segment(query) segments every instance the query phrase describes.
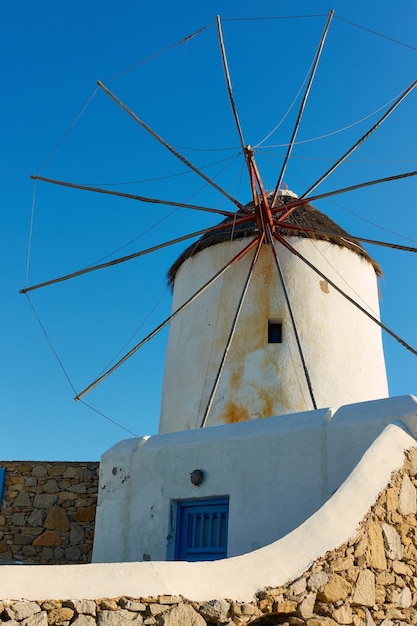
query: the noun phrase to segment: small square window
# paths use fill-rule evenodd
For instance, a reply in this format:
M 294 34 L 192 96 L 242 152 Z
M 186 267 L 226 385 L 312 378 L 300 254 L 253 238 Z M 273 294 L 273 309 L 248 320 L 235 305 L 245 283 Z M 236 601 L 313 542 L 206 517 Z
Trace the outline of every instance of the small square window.
M 282 322 L 268 321 L 268 343 L 282 343 Z

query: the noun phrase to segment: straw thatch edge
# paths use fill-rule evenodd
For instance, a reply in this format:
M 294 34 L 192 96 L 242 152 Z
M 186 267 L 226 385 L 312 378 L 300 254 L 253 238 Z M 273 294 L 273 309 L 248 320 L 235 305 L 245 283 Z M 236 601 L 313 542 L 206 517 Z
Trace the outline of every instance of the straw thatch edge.
M 373 267 L 377 276 L 382 277 L 381 267 L 368 253 L 357 240 L 353 239 L 349 234 L 330 218 L 316 209 L 312 205 L 306 204 L 297 207 L 288 217 L 285 221 L 301 228 L 296 230 L 280 227 L 278 233 L 286 237 L 301 237 L 318 240 L 326 241 L 351 250 L 368 261 Z M 176 274 L 181 265 L 189 258 L 209 247 L 223 242 L 256 236 L 258 229 L 256 222 L 252 221 L 236 226 L 234 224 L 234 219 L 226 218 L 222 223 L 231 225 L 221 230 L 212 231 L 204 235 L 196 242 L 187 247 L 172 265 L 167 273 L 168 283 L 172 288 Z M 313 228 L 320 232 L 306 232 L 303 228 Z M 236 218 L 243 217 L 243 213 L 237 210 Z M 249 208 L 253 205 L 249 204 Z

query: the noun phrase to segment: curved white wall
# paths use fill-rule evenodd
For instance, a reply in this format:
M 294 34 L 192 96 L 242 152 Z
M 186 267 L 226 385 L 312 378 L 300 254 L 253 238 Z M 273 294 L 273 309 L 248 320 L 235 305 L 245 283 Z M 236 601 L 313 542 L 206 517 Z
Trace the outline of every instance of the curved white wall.
M 313 408 L 274 261 L 269 247 L 263 246 L 249 289 L 207 425 L 224 424 L 308 410 Z M 277 244 L 277 250 L 297 325 L 318 408 L 387 397 L 388 391 L 380 328 L 288 250 Z M 201 422 L 219 365 L 252 256 L 252 252 L 234 266 L 171 323 L 165 368 L 160 425 L 160 433 L 197 428 Z M 290 243 L 333 281 L 374 315 L 380 317 L 376 274 L 370 263 L 350 250 L 327 242 L 291 237 Z M 185 261 L 177 273 L 174 289 L 173 311 L 182 304 L 248 243 L 249 239 L 213 245 Z M 283 344 L 267 344 L 267 319 L 283 322 Z
M 224 496 L 229 496 L 229 523 L 227 557 L 233 557 L 250 552 L 278 540 L 301 524 L 325 503 L 353 470 L 367 449 L 392 420 L 400 420 L 409 427 L 411 432 L 417 432 L 417 401 L 411 395 L 344 406 L 335 412 L 325 409 L 234 424 L 121 441 L 103 455 L 100 464 L 100 482 L 93 555 L 94 562 L 139 561 L 149 559 L 153 561 L 173 560 L 178 501 Z M 191 483 L 190 474 L 195 469 L 203 470 L 205 480 L 197 487 Z
M 182 562 L 112 563 L 64 566 L 2 566 L 0 570 L 2 599 L 14 599 L 43 600 L 57 598 L 69 598 L 88 599 L 104 597 L 145 597 L 163 594 L 182 595 L 191 600 L 202 601 L 217 598 L 231 598 L 237 601 L 250 601 L 258 590 L 267 587 L 277 587 L 297 578 L 319 557 L 348 541 L 356 532 L 362 520 L 383 489 L 389 484 L 392 472 L 401 468 L 404 460 L 404 451 L 415 446 L 416 442 L 404 429 L 402 425 L 390 424 L 380 435 L 364 456 L 357 467 L 331 499 L 315 514 L 287 536 L 266 547 L 246 555 L 221 561 L 192 563 Z

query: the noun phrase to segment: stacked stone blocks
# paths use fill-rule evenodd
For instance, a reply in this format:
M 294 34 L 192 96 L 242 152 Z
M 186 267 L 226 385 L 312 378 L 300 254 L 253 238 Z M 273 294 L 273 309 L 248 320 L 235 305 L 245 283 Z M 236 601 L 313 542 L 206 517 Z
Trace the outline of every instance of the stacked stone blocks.
M 0 463 L 6 470 L 5 488 L 0 515 L 0 562 L 17 562 L 45 564 L 91 563 L 98 484 L 98 462 L 45 462 L 39 463 L 9 461 Z
M 231 599 L 220 598 L 202 602 L 189 601 L 179 596 L 160 595 L 154 598 L 147 597 L 80 600 L 20 601 L 0 601 L 0 619 L 9 626 L 143 626 L 204 626 L 212 624 L 220 626 L 270 626 L 277 624 L 288 626 L 404 626 L 417 623 L 417 520 L 416 516 L 417 460 L 417 448 L 408 453 L 402 470 L 394 474 L 389 485 L 382 493 L 362 523 L 356 535 L 339 548 L 321 556 L 298 578 L 279 588 L 269 588 L 259 591 L 251 602 L 238 602 Z

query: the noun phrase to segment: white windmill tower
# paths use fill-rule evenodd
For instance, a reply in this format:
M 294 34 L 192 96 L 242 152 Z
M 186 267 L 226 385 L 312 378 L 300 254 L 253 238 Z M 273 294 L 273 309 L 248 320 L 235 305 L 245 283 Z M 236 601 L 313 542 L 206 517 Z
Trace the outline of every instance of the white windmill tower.
M 361 246 L 331 220 L 308 204 L 290 208 L 298 198 L 291 191 L 283 190 L 279 196 L 280 213 L 292 213 L 283 227 L 272 226 L 294 250 L 275 240 L 273 255 L 267 244 L 254 249 L 262 227 L 254 217 L 249 222 L 243 212 L 226 220 L 227 228 L 204 236 L 182 254 L 170 270 L 169 277 L 173 285 L 173 311 L 177 310 L 202 286 L 251 245 L 254 250 L 234 264 L 232 271 L 226 272 L 171 323 L 163 387 L 160 432 L 192 429 L 205 425 L 224 424 L 330 406 L 335 407 L 355 402 L 385 397 L 388 393 L 380 327 L 371 318 L 379 319 L 377 276 L 381 271 Z M 370 317 L 352 304 L 351 300 L 357 301 Z M 331 283 L 342 285 L 342 290 L 336 290 Z M 253 203 L 247 207 L 255 213 Z M 250 270 L 255 256 L 258 260 Z

